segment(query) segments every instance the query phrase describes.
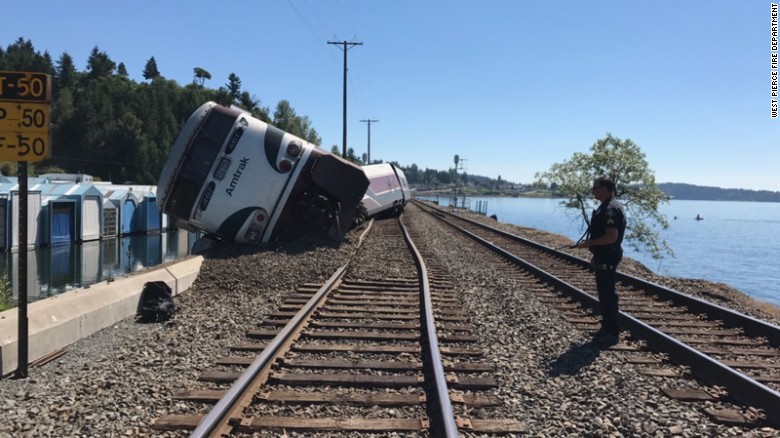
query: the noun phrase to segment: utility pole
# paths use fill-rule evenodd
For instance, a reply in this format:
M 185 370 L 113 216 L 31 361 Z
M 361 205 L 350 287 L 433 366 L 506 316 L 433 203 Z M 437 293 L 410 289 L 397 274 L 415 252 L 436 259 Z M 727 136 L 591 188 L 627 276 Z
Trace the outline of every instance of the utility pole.
M 343 156 L 345 160 L 347 156 L 347 53 L 351 46 L 362 45 L 362 42 L 349 42 L 345 40 L 340 42 L 336 41 L 328 41 L 328 44 L 343 45 L 344 60 L 343 65 Z
M 367 163 L 365 164 L 371 164 L 370 146 L 371 144 L 371 123 L 374 122 L 379 122 L 379 120 L 365 119 L 366 120 L 361 120 L 359 121 L 367 123 L 368 132 L 367 149 Z

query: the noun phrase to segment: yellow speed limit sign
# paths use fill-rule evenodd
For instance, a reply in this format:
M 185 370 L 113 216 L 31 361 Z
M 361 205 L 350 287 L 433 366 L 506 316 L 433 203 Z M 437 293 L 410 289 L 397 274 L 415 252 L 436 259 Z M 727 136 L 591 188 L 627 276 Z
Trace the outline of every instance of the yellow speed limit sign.
M 6 132 L 0 131 L 0 161 L 39 161 L 50 156 L 50 137 L 48 132 L 38 133 Z
M 47 104 L 14 102 L 6 102 L 0 101 L 0 131 L 7 132 L 25 132 L 29 133 L 36 132 L 46 132 L 49 128 L 49 122 L 50 106 Z
M 51 76 L 43 73 L 21 72 L 0 72 L 0 161 L 39 161 L 50 156 L 50 139 L 49 130 L 50 122 Z

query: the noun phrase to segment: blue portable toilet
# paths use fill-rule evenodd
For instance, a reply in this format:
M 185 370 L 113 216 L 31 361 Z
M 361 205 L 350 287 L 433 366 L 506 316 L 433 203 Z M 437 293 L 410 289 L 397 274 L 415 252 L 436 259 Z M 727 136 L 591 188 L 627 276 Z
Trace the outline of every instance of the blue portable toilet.
M 77 215 L 76 201 L 71 199 L 57 199 L 53 200 L 49 200 L 44 210 L 46 218 L 42 232 L 42 244 L 47 244 L 52 246 L 67 245 L 76 242 L 76 213 Z
M 134 194 L 130 191 L 127 191 L 125 196 L 121 198 L 121 202 L 120 206 L 121 212 L 121 221 L 120 234 L 124 235 L 138 232 L 138 228 L 136 218 L 137 201 Z
M 48 182 L 36 183 L 33 188 L 41 191 L 41 218 L 39 222 L 40 232 L 40 244 L 46 246 L 56 246 L 74 243 L 77 239 L 77 215 L 76 200 L 65 198 L 63 194 L 70 184 L 65 187 L 60 184 L 52 184 Z
M 120 186 L 113 186 L 104 192 L 104 197 L 114 204 L 117 210 L 118 216 L 117 215 L 118 231 L 118 235 L 125 235 L 134 233 L 138 231 L 135 218 L 137 205 L 137 199 L 130 188 L 123 188 Z
M 157 200 L 155 193 L 147 192 L 143 197 L 137 212 L 138 216 L 137 221 L 139 231 L 148 233 L 159 232 L 161 229 L 161 214 L 156 202 Z
M 70 199 L 75 201 L 76 209 L 76 214 L 75 241 L 79 242 L 96 240 L 100 239 L 102 221 L 103 195 L 93 184 L 66 181 L 51 184 L 53 188 L 49 193 L 50 197 L 58 195 L 63 199 Z

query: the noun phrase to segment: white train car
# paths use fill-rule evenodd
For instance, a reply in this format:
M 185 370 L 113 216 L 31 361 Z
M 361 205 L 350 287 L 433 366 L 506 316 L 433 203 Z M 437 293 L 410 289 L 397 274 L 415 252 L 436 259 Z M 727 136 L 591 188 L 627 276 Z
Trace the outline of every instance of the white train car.
M 244 243 L 264 243 L 275 240 L 285 228 L 300 220 L 327 229 L 331 235 L 340 236 L 348 231 L 368 185 L 366 176 L 361 168 L 235 108 L 222 106 L 214 102 L 207 102 L 198 108 L 189 118 L 173 146 L 159 178 L 157 196 L 161 210 L 185 228 L 202 230 L 222 240 Z
M 369 186 L 362 200 L 362 203 L 366 210 L 366 217 L 372 217 L 387 212 L 393 213 L 397 214 L 401 212 L 411 196 L 411 192 L 406 177 L 401 169 L 389 163 L 384 164 L 366 165 L 362 167 L 369 181 Z

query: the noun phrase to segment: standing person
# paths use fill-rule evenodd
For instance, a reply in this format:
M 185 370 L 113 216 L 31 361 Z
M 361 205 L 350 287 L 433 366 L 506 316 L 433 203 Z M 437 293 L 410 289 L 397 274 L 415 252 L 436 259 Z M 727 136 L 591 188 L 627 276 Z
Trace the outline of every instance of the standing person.
M 597 342 L 607 344 L 615 344 L 619 338 L 618 316 L 619 310 L 615 284 L 617 267 L 622 258 L 623 253 L 621 245 L 624 235 L 626 224 L 623 206 L 615 197 L 615 186 L 614 181 L 607 177 L 602 176 L 595 179 L 592 188 L 592 194 L 601 204 L 593 213 L 589 229 L 589 238 L 579 243 L 575 248 L 588 248 L 592 254 L 591 264 L 595 270 L 595 276 L 602 318 L 601 327 L 594 338 Z

